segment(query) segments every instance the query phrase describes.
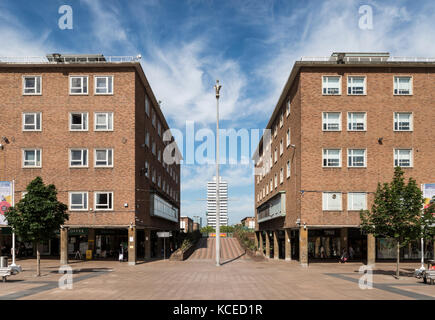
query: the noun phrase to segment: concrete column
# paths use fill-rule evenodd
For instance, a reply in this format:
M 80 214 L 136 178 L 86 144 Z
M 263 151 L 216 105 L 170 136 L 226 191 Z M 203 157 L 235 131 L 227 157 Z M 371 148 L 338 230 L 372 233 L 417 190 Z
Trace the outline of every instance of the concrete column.
M 151 231 L 150 229 L 146 229 L 144 230 L 145 236 L 145 259 L 147 260 L 151 259 Z
M 255 232 L 255 247 L 258 248 L 259 242 L 258 238 L 259 236 L 258 232 Z M 1 242 L 0 243 L 1 246 Z M 1 238 L 0 240 L 1 241 Z
M 263 233 L 261 230 L 259 233 L 259 249 L 262 255 L 264 254 L 263 241 Z
M 375 265 L 376 253 L 376 241 L 375 237 L 371 234 L 368 234 L 367 237 L 367 265 Z
M 68 264 L 68 228 L 65 227 L 60 229 L 60 265 L 63 266 Z
M 299 231 L 299 244 L 300 260 L 300 264 L 305 267 L 309 266 L 308 265 L 308 228 L 306 228 L 306 229 L 302 226 Z
M 162 258 L 163 258 L 162 250 L 163 248 L 163 239 L 161 238 L 157 238 L 157 257 Z
M 270 256 L 270 237 L 268 231 L 265 232 L 266 238 L 265 237 L 266 243 L 266 256 L 269 260 Z
M 135 265 L 136 263 L 136 227 L 132 227 L 128 228 L 128 265 Z
M 278 230 L 276 230 L 273 232 L 274 242 L 274 259 L 278 260 L 279 258 L 279 247 L 278 234 Z
M 343 228 L 341 229 L 340 230 L 340 238 L 341 248 L 340 257 L 343 252 L 343 249 L 345 249 L 348 254 L 348 230 L 347 228 Z
M 291 230 L 289 229 L 285 229 L 285 260 L 287 261 L 291 261 Z

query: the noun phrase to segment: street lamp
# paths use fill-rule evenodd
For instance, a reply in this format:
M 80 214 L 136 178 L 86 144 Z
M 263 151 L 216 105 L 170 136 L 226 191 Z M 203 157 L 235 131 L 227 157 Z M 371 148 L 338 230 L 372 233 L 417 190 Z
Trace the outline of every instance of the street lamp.
M 219 80 L 216 80 L 216 85 L 214 86 L 216 95 L 216 116 L 217 114 L 216 123 L 216 266 L 220 266 L 220 218 L 219 187 L 219 106 L 220 90 L 222 86 L 219 84 Z

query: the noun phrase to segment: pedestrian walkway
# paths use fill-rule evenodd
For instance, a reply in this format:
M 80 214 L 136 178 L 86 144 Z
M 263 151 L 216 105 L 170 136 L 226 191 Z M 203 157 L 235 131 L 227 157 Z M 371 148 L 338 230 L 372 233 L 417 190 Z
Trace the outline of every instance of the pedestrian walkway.
M 236 238 L 222 238 L 220 244 L 221 242 L 221 260 L 223 263 L 236 260 L 234 259 L 245 259 L 246 257 L 245 252 L 240 245 Z M 201 238 L 198 242 L 195 250 L 189 258 L 188 260 L 216 260 L 216 238 Z

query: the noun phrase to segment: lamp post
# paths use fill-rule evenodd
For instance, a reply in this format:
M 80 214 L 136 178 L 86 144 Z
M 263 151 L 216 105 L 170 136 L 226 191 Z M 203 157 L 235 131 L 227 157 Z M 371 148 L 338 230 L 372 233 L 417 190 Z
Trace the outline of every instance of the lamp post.
M 216 95 L 216 113 L 217 117 L 216 128 L 216 266 L 220 266 L 220 211 L 219 194 L 220 190 L 219 189 L 219 106 L 220 90 L 222 86 L 219 84 L 219 80 L 216 80 L 216 85 L 214 86 Z

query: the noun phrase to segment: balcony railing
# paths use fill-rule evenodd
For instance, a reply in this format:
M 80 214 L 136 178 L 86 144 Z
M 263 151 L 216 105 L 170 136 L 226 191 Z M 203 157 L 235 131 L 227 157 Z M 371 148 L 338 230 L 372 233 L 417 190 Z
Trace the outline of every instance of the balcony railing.
M 349 57 L 344 57 L 342 61 L 349 62 L 435 62 L 435 58 L 413 57 L 396 56 L 386 57 L 360 57 L 353 56 Z M 317 56 L 311 57 L 307 56 L 303 56 L 299 61 L 308 62 L 336 62 L 339 58 L 335 56 L 321 56 L 323 57 Z

